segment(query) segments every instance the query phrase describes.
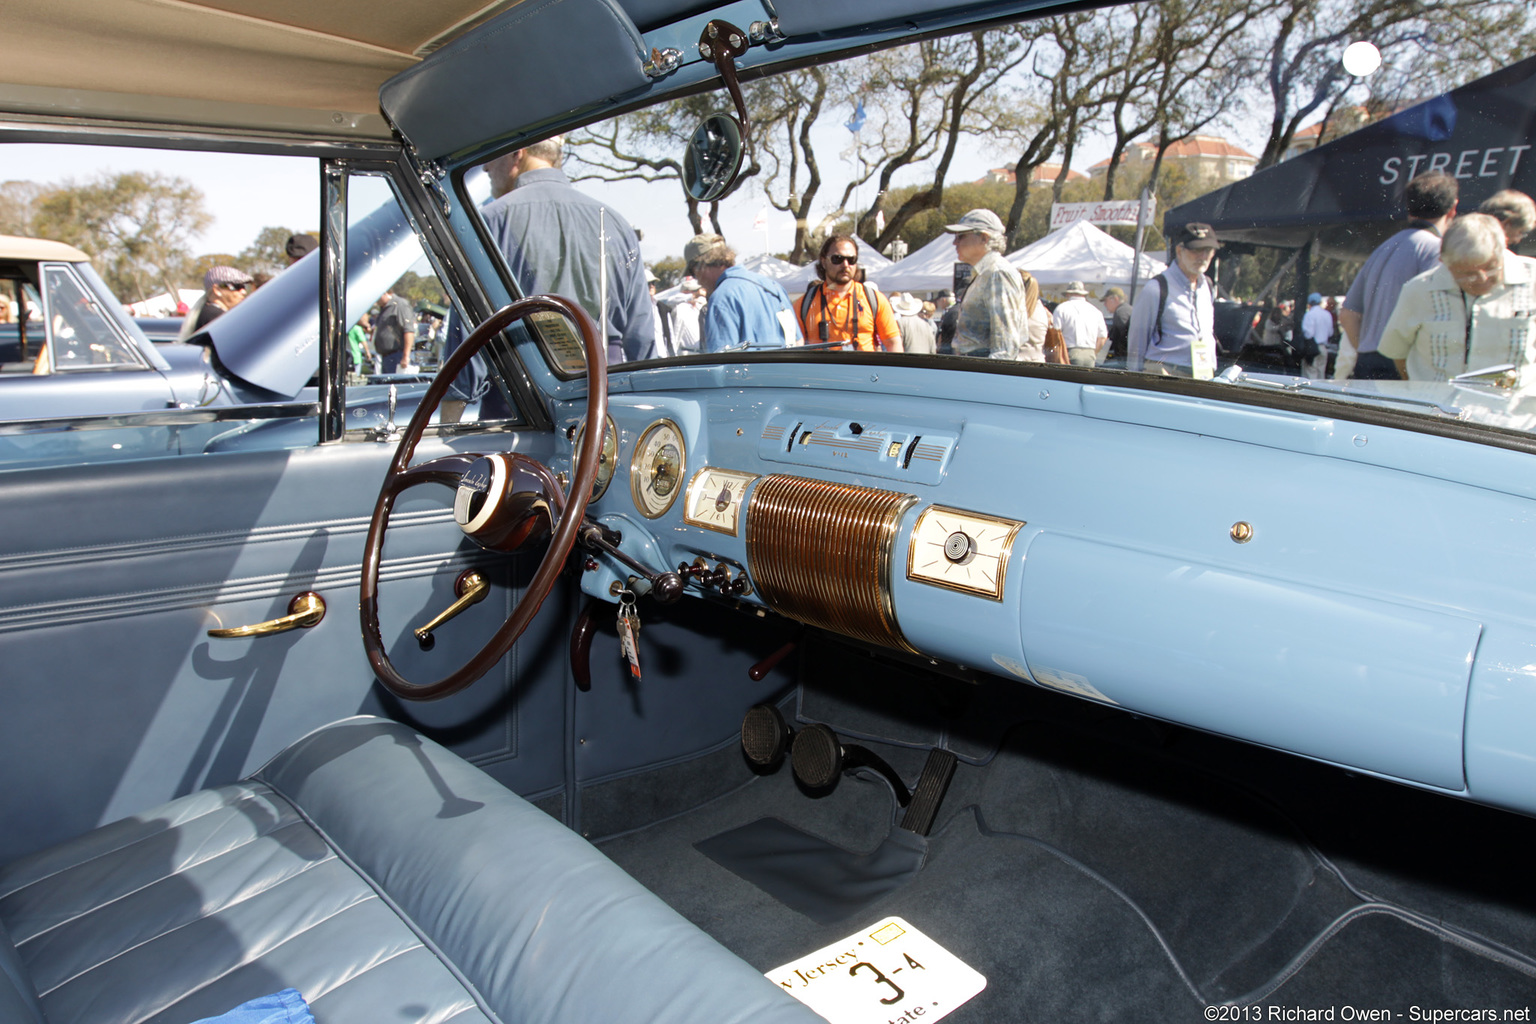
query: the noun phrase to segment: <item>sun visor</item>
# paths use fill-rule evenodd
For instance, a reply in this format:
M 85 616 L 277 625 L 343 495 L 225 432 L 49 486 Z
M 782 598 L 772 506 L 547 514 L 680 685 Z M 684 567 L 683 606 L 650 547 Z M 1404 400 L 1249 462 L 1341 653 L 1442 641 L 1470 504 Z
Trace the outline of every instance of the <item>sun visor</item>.
M 428 159 L 436 159 L 587 107 L 638 93 L 650 84 L 643 67 L 647 50 L 636 26 L 614 0 L 527 0 L 443 47 L 416 66 L 389 79 L 380 90 L 380 106 L 399 131 Z
M 321 252 L 316 250 L 279 274 L 225 314 L 203 328 L 223 368 L 243 381 L 288 399 L 297 395 L 317 373 L 320 329 L 319 301 Z M 353 324 L 385 290 L 423 257 L 421 245 L 397 203 L 391 200 L 348 227 L 347 254 L 347 325 Z

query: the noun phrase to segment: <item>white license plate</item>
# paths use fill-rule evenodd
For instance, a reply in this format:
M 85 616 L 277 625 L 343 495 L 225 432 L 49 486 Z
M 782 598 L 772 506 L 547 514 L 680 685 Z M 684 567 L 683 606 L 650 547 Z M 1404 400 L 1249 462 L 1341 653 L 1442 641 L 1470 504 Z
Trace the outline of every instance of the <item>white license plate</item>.
M 832 1024 L 906 1024 L 936 1021 L 961 1006 L 985 988 L 986 978 L 899 917 L 888 917 L 869 928 L 765 974 Z

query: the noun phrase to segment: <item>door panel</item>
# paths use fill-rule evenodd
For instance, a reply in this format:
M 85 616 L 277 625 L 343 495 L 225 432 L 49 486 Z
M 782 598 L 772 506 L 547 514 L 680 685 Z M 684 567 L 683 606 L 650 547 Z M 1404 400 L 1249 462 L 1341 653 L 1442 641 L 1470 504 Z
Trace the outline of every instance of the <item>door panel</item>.
M 225 783 L 257 767 L 288 742 L 328 721 L 380 706 L 362 649 L 357 616 L 359 567 L 369 517 L 392 447 L 361 442 L 282 452 L 256 452 L 0 473 L 0 778 L 0 819 L 13 826 L 0 835 L 0 861 L 202 786 Z M 409 492 L 398 505 L 385 551 L 380 612 L 392 654 L 415 679 L 437 678 L 461 663 L 493 632 L 520 591 L 533 558 L 492 557 L 466 542 L 451 519 L 449 490 L 426 486 Z M 419 714 L 460 751 L 521 788 L 558 785 L 559 743 L 533 744 L 548 764 L 526 765 L 516 733 L 520 664 L 515 650 L 486 681 Z M 422 654 L 408 631 L 449 604 L 454 577 L 471 564 L 489 571 L 492 595 L 440 631 L 432 654 Z M 258 639 L 210 639 L 206 630 L 279 618 L 295 595 L 308 589 L 322 594 L 328 613 L 318 626 Z M 522 686 L 552 723 L 563 720 L 563 661 L 555 658 L 548 682 Z M 551 626 L 542 621 L 528 639 L 547 656 Z M 548 435 L 516 434 L 497 438 L 544 445 Z M 435 443 L 422 445 L 421 459 L 447 451 Z M 474 449 L 476 438 L 463 438 L 455 446 Z

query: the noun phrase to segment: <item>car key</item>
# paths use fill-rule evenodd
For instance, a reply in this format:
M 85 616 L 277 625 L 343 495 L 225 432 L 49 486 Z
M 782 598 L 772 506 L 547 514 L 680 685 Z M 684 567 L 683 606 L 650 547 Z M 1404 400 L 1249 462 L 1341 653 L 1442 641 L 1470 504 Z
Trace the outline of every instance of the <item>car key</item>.
M 638 653 L 638 635 L 641 625 L 634 592 L 625 588 L 619 595 L 620 604 L 617 619 L 617 625 L 622 655 L 628 664 L 632 678 L 636 681 L 640 681 L 641 675 Z

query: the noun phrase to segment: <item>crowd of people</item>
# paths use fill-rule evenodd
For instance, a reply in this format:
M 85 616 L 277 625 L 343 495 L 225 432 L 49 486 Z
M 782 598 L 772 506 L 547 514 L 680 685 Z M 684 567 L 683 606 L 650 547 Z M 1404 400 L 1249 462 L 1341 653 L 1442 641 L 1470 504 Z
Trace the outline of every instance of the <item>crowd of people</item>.
M 683 248 L 684 277 L 662 302 L 657 299 L 659 281 L 641 259 L 638 235 L 619 211 L 577 189 L 561 168 L 564 140 L 559 135 L 487 163 L 492 197 L 483 210 L 486 225 L 524 294 L 554 292 L 572 296 L 603 325 L 609 364 L 657 357 L 802 346 L 1066 363 L 1086 367 L 1110 363 L 1149 374 L 1210 378 L 1218 369 L 1215 286 L 1208 272 L 1221 243 L 1210 224 L 1188 223 L 1169 230 L 1170 264 L 1130 301 L 1119 286 L 1093 297 L 1084 281 L 1069 282 L 1051 309 L 1034 276 L 1003 258 L 1008 234 L 996 212 L 977 208 L 944 227 L 969 275 L 955 295 L 947 290 L 928 300 L 906 293 L 886 294 L 865 279 L 856 238 L 833 233 L 819 247 L 811 283 L 793 295 L 778 280 L 739 265 L 737 251 L 718 233 L 698 233 Z M 1254 327 L 1254 346 L 1291 352 L 1284 365 L 1321 379 L 1333 362 L 1335 377 L 1445 379 L 1489 363 L 1528 365 L 1531 261 L 1493 243 L 1497 227 L 1510 246 L 1536 223 L 1536 207 L 1520 193 L 1499 193 L 1478 214 L 1456 218 L 1456 180 L 1434 171 L 1409 182 L 1406 199 L 1410 223 L 1371 256 L 1342 301 L 1313 292 L 1298 323 L 1289 302 L 1276 303 Z M 1408 290 L 1399 312 L 1399 292 L 1422 274 L 1431 277 Z
M 575 188 L 561 168 L 564 139 L 556 136 L 487 163 L 492 196 L 483 211 L 487 229 L 524 292 L 569 294 L 593 314 L 605 331 L 608 363 L 678 355 L 799 346 L 1123 367 L 1151 374 L 1209 379 L 1217 371 L 1216 289 L 1208 271 L 1221 243 L 1209 224 L 1188 223 L 1169 230 L 1170 264 L 1130 301 L 1119 286 L 1093 296 L 1084 281 L 1068 282 L 1052 309 L 1034 276 L 1003 258 L 1008 233 L 992 210 L 976 208 L 944 227 L 969 278 L 957 274 L 958 295 L 946 288 L 928 300 L 908 293 L 885 294 L 866 279 L 856 238 L 832 233 L 819 248 L 811 283 L 793 295 L 772 277 L 739 266 L 736 252 L 719 233 L 698 233 L 683 247 L 684 278 L 663 302 L 657 299 L 658 280 L 640 257 L 639 236 L 617 210 Z M 1290 301 L 1277 302 L 1255 320 L 1243 354 L 1254 354 L 1249 369 L 1287 368 L 1310 378 L 1369 379 L 1443 380 L 1484 371 L 1521 377 L 1536 357 L 1529 318 L 1536 314 L 1536 263 L 1512 250 L 1536 224 L 1536 204 L 1519 192 L 1501 191 L 1475 212 L 1459 216 L 1456 178 L 1436 171 L 1416 176 L 1405 189 L 1408 223 L 1370 255 L 1343 299 L 1312 292 L 1299 319 Z M 348 333 L 350 355 L 357 373 L 410 371 L 419 350 L 417 314 L 406 299 L 388 292 Z M 197 329 L 239 302 L 255 282 L 234 267 L 213 267 L 205 277 L 205 299 L 189 319 Z M 460 384 L 463 398 L 483 394 L 483 367 Z M 450 321 L 445 332 L 449 351 L 462 339 L 462 328 Z

